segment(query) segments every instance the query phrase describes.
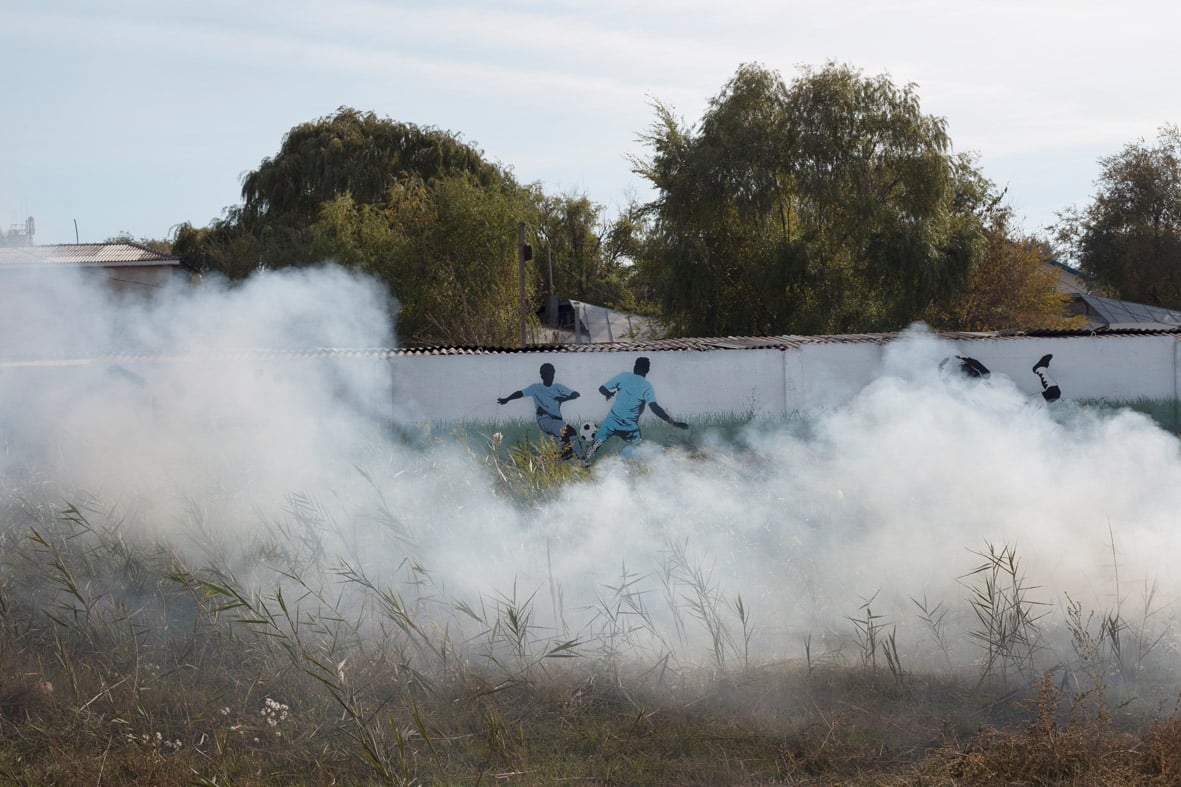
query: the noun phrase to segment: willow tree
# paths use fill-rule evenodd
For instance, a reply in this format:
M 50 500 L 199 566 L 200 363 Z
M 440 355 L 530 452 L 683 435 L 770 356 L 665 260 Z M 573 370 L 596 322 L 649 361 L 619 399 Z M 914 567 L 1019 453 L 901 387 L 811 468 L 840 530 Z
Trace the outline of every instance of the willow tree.
M 426 180 L 414 174 L 405 175 L 389 189 L 385 203 L 380 206 L 358 203 L 347 193 L 323 204 L 312 230 L 311 254 L 357 268 L 385 281 L 397 305 L 397 328 L 400 342 L 414 345 L 439 344 L 512 346 L 518 342 L 521 311 L 516 234 L 517 222 L 536 225 L 538 196 L 531 190 L 504 183 L 482 185 L 474 175 L 459 173 Z M 534 291 L 530 281 L 525 298 L 531 312 Z
M 1092 203 L 1082 211 L 1067 211 L 1059 228 L 1060 237 L 1068 242 L 1082 269 L 1093 276 L 1101 286 L 1121 298 L 1176 309 L 1181 308 L 1181 130 L 1172 125 L 1161 128 L 1156 143 L 1150 145 L 1141 140 L 1128 144 L 1120 153 L 1099 159 L 1102 169 Z
M 242 204 L 232 208 L 205 233 L 184 227 L 179 251 L 234 278 L 244 277 L 259 267 L 280 267 L 318 262 L 311 249 L 310 227 L 317 221 L 322 204 L 347 194 L 355 204 L 381 206 L 396 183 L 406 175 L 426 181 L 462 173 L 481 186 L 497 187 L 514 184 L 509 173 L 483 159 L 481 153 L 451 133 L 379 117 L 373 113 L 342 107 L 333 115 L 297 125 L 283 137 L 279 151 L 242 177 Z
M 796 82 L 787 86 L 778 74 L 754 65 L 743 65 L 719 95 L 711 100 L 698 130 L 683 127 L 666 106 L 656 104 L 657 120 L 645 140 L 654 151 L 650 159 L 637 161 L 637 171 L 651 181 L 659 196 L 648 206 L 654 237 L 643 260 L 647 278 L 659 281 L 664 317 L 677 333 L 702 335 L 837 332 L 896 329 L 921 316 L 932 303 L 952 297 L 963 285 L 983 243 L 978 218 L 969 210 L 956 210 L 954 169 L 962 163 L 952 154 L 943 120 L 922 113 L 913 86 L 897 86 L 884 76 L 869 78 L 846 66 L 830 64 L 819 70 L 804 69 Z
M 630 310 L 633 306 L 628 287 L 628 236 L 622 234 L 626 219 L 622 216 L 613 221 L 606 220 L 604 207 L 581 195 L 564 194 L 557 196 L 544 196 L 539 205 L 539 223 L 534 233 L 535 281 L 539 291 L 551 292 L 561 297 Z

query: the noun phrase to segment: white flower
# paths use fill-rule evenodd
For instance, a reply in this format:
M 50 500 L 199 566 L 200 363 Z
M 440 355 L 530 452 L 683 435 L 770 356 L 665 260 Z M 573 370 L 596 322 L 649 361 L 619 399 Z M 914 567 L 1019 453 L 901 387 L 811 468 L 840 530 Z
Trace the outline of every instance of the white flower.
M 288 705 L 276 701 L 269 697 L 266 697 L 260 713 L 265 719 L 269 726 L 276 726 L 287 718 L 289 709 Z

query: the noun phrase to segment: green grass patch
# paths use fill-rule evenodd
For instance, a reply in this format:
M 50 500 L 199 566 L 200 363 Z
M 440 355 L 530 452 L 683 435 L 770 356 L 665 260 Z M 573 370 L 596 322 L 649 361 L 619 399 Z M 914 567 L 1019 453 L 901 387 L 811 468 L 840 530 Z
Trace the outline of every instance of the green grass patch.
M 1150 418 L 1162 428 L 1174 434 L 1181 434 L 1181 402 L 1170 399 L 1137 398 L 1132 400 L 1120 400 L 1090 399 L 1078 400 L 1078 404 L 1084 408 L 1102 414 L 1107 414 L 1126 409 L 1140 413 Z

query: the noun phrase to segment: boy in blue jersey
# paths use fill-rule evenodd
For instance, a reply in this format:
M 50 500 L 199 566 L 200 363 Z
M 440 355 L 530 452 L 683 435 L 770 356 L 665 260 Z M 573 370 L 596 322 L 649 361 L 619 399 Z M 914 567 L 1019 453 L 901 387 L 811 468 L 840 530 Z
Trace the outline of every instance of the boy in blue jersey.
M 582 446 L 572 441 L 576 431 L 566 424 L 561 414 L 561 403 L 578 398 L 580 393 L 554 381 L 555 367 L 548 362 L 542 364 L 539 371 L 542 382 L 533 384 L 497 399 L 500 406 L 527 395 L 534 400 L 537 423 L 542 432 L 553 437 L 559 442 L 562 459 L 570 459 L 575 453 L 582 454 Z
M 651 367 L 648 357 L 638 357 L 634 363 L 633 372 L 620 373 L 603 384 L 599 390 L 608 401 L 614 399 L 610 411 L 596 433 L 595 438 L 583 457 L 583 465 L 589 466 L 596 452 L 611 436 L 619 436 L 628 443 L 623 452 L 625 456 L 630 455 L 641 441 L 641 436 L 638 421 L 646 406 L 659 418 L 680 429 L 687 429 L 689 425 L 671 418 L 655 400 L 654 388 L 645 378 Z

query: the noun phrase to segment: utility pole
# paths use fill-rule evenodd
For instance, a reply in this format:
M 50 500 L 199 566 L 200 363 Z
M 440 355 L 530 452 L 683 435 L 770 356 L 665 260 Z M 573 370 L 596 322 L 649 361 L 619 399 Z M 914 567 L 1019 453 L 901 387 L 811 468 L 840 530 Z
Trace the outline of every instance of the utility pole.
M 525 263 L 532 258 L 532 247 L 525 243 L 525 222 L 518 222 L 517 237 L 519 277 L 519 296 L 520 318 L 519 342 L 522 347 L 526 346 L 527 338 L 526 270 Z

